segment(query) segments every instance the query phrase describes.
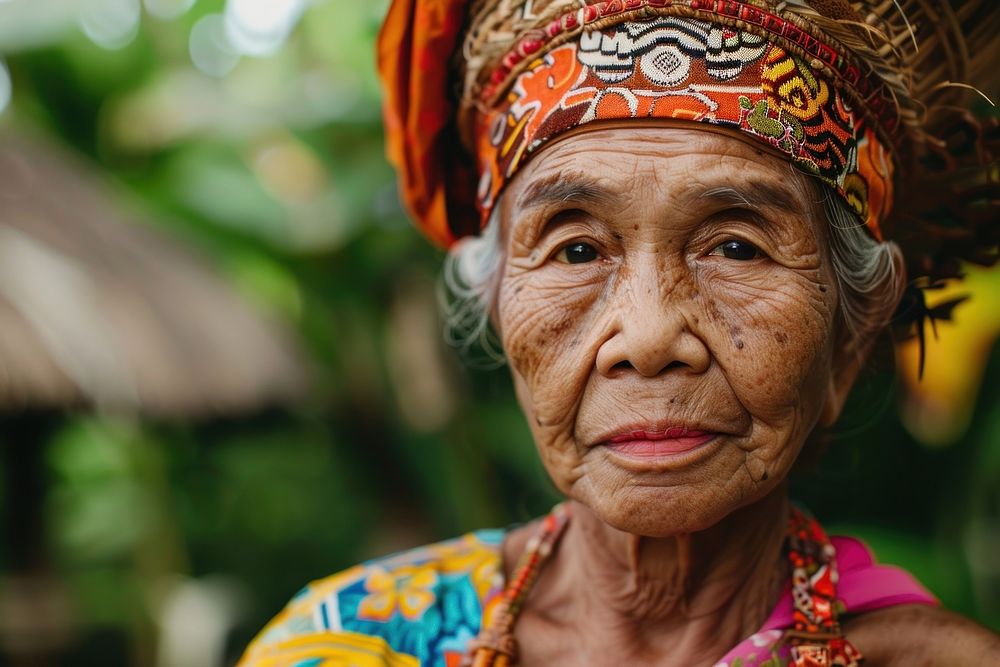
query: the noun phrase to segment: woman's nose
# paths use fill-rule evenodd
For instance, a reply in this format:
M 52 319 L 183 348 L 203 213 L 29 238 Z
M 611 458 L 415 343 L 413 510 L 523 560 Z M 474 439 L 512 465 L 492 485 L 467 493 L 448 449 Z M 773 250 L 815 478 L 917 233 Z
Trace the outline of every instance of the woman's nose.
M 692 373 L 704 373 L 711 363 L 709 350 L 701 338 L 692 331 L 684 313 L 690 310 L 690 304 L 685 303 L 684 290 L 669 282 L 662 271 L 648 270 L 636 275 L 611 299 L 618 304 L 615 315 L 613 333 L 599 348 L 596 361 L 598 371 L 605 375 L 614 375 L 625 369 L 633 369 L 642 376 L 653 377 L 671 369 L 683 370 Z

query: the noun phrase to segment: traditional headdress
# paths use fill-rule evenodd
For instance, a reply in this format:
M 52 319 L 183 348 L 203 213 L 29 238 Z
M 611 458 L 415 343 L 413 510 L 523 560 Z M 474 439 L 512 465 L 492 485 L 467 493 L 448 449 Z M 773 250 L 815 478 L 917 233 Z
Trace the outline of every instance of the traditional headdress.
M 505 185 L 535 151 L 561 134 L 604 120 L 672 119 L 733 129 L 783 155 L 837 193 L 876 239 L 893 238 L 903 245 L 911 275 L 929 285 L 958 274 L 961 260 L 990 266 L 996 259 L 1000 232 L 996 219 L 1000 196 L 999 135 L 995 116 L 977 119 L 969 112 L 970 98 L 995 90 L 1000 79 L 1000 12 L 986 0 L 782 0 L 394 0 L 377 44 L 384 89 L 388 155 L 400 172 L 403 200 L 420 228 L 441 246 L 481 230 Z M 916 320 L 929 314 L 920 297 L 904 306 Z

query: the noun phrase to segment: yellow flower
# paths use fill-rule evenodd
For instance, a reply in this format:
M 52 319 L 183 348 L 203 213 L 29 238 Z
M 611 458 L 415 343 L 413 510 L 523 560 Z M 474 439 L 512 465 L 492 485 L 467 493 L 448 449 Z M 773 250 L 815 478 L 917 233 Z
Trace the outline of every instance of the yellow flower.
M 369 593 L 359 602 L 358 617 L 368 620 L 388 621 L 397 610 L 408 620 L 417 620 L 435 600 L 434 588 L 438 580 L 437 574 L 431 565 L 422 567 L 407 565 L 390 572 L 379 566 L 372 566 L 363 586 Z
M 898 348 L 897 358 L 905 392 L 902 399 L 901 411 L 905 426 L 918 440 L 930 445 L 945 445 L 958 440 L 968 427 L 988 357 L 1000 331 L 1000 266 L 989 269 L 967 266 L 965 280 L 952 283 L 943 289 L 928 293 L 928 306 L 966 295 L 972 297 L 956 307 L 950 321 L 936 322 L 937 339 L 926 324 L 926 362 L 922 381 L 917 381 L 918 349 L 916 340 L 909 340 Z

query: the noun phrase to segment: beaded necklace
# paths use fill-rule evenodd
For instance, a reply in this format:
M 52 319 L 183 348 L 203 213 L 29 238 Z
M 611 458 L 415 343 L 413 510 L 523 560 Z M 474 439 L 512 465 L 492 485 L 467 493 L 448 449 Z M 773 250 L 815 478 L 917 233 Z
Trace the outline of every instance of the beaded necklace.
M 555 545 L 563 533 L 570 515 L 568 503 L 560 503 L 543 519 L 538 532 L 530 539 L 515 568 L 511 581 L 505 589 L 491 624 L 484 626 L 476 639 L 470 643 L 465 663 L 474 667 L 506 667 L 517 662 L 517 645 L 513 633 L 513 628 L 524 602 L 531 591 L 541 568 L 552 553 Z
M 859 667 L 863 655 L 843 636 L 838 618 L 844 607 L 836 597 L 837 572 L 834 548 L 816 520 L 794 507 L 790 513 L 785 547 L 792 569 L 791 591 L 794 607 L 792 628 L 786 630 L 773 649 L 782 644 L 789 646 L 790 660 L 787 667 Z M 500 604 L 488 625 L 484 625 L 476 639 L 470 643 L 463 665 L 467 667 L 510 667 L 518 662 L 517 644 L 513 634 L 514 624 L 544 565 L 552 554 L 569 521 L 570 513 L 568 504 L 562 503 L 543 519 L 537 533 L 530 539 L 515 568 L 513 577 L 503 592 Z

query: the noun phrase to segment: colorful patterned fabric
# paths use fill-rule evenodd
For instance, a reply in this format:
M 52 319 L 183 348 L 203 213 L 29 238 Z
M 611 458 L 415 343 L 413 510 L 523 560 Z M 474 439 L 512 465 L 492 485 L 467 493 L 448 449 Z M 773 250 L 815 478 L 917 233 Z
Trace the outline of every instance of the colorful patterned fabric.
M 374 560 L 309 585 L 292 600 L 250 646 L 237 667 L 458 667 L 480 630 L 493 624 L 501 610 L 504 586 L 500 549 L 505 531 L 487 530 L 386 558 Z M 804 570 L 788 583 L 776 607 L 759 631 L 732 649 L 715 667 L 783 667 L 821 665 L 850 665 L 850 653 L 824 655 L 815 644 L 795 640 L 796 632 L 809 631 L 802 623 L 836 634 L 838 629 L 830 625 L 834 609 L 843 614 L 859 613 L 900 604 L 936 604 L 936 600 L 905 572 L 897 568 L 875 564 L 869 551 L 856 539 L 835 537 L 828 541 L 815 521 L 804 522 L 802 541 L 796 544 Z
M 893 97 L 871 66 L 800 19 L 779 16 L 778 3 L 725 0 L 589 0 L 523 34 L 497 33 L 512 44 L 510 50 L 491 67 L 487 84 L 472 86 L 477 99 L 456 101 L 449 55 L 459 48 L 469 0 L 394 0 L 378 37 L 379 70 L 385 94 L 384 110 L 388 156 L 399 172 L 402 198 L 419 227 L 439 244 L 447 246 L 462 236 L 478 233 L 507 182 L 537 149 L 571 130 L 606 120 L 696 122 L 730 130 L 765 145 L 828 184 L 844 199 L 876 238 L 882 239 L 881 224 L 892 207 L 894 163 L 890 149 L 903 125 Z M 517 21 L 527 22 L 538 2 L 516 3 Z
M 821 73 L 816 65 L 756 33 L 697 18 L 667 15 L 641 21 L 626 21 L 590 31 L 537 57 L 517 76 L 503 102 L 481 116 L 477 150 L 481 175 L 477 201 L 484 225 L 500 191 L 530 155 L 550 141 L 575 128 L 600 121 L 665 119 L 704 123 L 736 130 L 784 155 L 808 173 L 817 176 L 841 196 L 876 238 L 881 239 L 880 223 L 891 207 L 893 166 L 888 151 L 864 113 Z M 562 18 L 551 31 L 554 42 L 566 20 Z M 607 8 L 593 11 L 596 22 L 608 16 Z M 616 3 L 623 11 L 626 4 L 663 5 L 655 2 Z M 780 34 L 787 23 L 773 16 Z M 520 43 L 513 52 L 526 50 Z
M 839 578 L 836 550 L 817 521 L 794 508 L 790 514 L 786 550 L 792 569 L 791 591 L 794 607 L 792 628 L 785 633 L 792 663 L 796 667 L 823 667 L 830 665 L 845 667 L 857 667 L 862 659 L 861 653 L 842 635 L 839 618 L 845 609 L 837 594 L 837 585 Z
M 499 549 L 504 533 L 497 530 L 486 530 L 363 564 L 308 586 L 266 627 L 248 649 L 238 667 L 329 667 L 335 666 L 456 667 L 470 641 L 478 634 L 483 619 L 490 619 L 499 601 L 503 581 Z

